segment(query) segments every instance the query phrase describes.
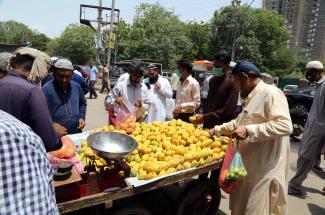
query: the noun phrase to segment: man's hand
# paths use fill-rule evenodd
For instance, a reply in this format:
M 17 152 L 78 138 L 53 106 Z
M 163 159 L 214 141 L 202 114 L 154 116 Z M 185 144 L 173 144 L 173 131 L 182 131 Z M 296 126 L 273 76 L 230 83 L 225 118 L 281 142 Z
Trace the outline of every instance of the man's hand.
M 173 113 L 174 115 L 178 115 L 180 112 L 181 114 L 182 108 L 181 106 L 176 106 L 176 107 Z
M 142 108 L 142 102 L 140 100 L 136 100 L 134 106 L 137 108 Z
M 59 137 L 61 137 L 67 135 L 67 129 L 63 126 L 58 123 L 54 123 L 53 126 L 55 130 Z
M 124 101 L 122 97 L 118 97 L 115 99 L 115 103 L 119 105 L 121 105 L 125 102 Z
M 84 128 L 86 124 L 84 120 L 83 119 L 79 119 L 79 124 L 78 128 L 81 129 L 83 129 Z
M 215 129 L 213 128 L 208 130 L 210 137 L 213 137 L 215 134 Z
M 204 122 L 204 118 L 203 115 L 199 115 L 197 116 L 196 116 L 195 120 L 194 120 L 190 122 L 196 125 L 202 124 Z
M 247 138 L 248 136 L 247 130 L 245 125 L 241 125 L 237 127 L 232 131 L 232 138 L 235 138 L 239 140 L 243 140 Z
M 158 89 L 162 88 L 161 87 L 161 84 L 157 81 L 155 84 L 155 88 Z

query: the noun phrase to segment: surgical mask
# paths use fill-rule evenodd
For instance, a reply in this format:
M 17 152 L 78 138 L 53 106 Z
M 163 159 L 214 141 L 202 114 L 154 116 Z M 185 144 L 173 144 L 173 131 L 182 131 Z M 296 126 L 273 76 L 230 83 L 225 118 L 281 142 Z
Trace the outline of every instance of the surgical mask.
M 178 77 L 179 75 L 180 77 L 181 73 L 179 69 L 176 69 L 176 73 Z
M 219 67 L 214 67 L 213 70 L 213 74 L 218 77 L 222 77 L 223 75 L 223 71 L 222 73 L 223 69 Z

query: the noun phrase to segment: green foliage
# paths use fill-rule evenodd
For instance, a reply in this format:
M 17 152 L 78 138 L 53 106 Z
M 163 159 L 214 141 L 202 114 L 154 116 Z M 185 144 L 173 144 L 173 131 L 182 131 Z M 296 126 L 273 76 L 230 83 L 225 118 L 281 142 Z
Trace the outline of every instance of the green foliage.
M 95 56 L 95 52 L 93 36 L 93 31 L 88 27 L 75 24 L 70 24 L 64 31 L 59 38 L 53 40 L 49 43 L 47 47 L 47 51 L 52 55 L 56 55 L 70 58 L 71 61 L 76 64 L 85 64 L 91 60 L 93 60 Z
M 214 32 L 210 42 L 210 52 L 212 55 L 212 51 L 224 50 L 231 52 L 233 47 L 233 43 L 235 40 L 235 60 L 237 61 L 245 59 L 250 60 L 260 67 L 263 72 L 270 72 L 274 74 L 279 74 L 294 69 L 296 58 L 295 52 L 286 48 L 286 42 L 289 38 L 289 34 L 284 25 L 284 18 L 273 11 L 253 8 L 244 6 L 239 8 L 230 7 L 226 7 L 214 13 L 214 17 L 211 21 L 211 27 Z M 287 60 L 290 62 L 283 62 Z M 275 70 L 277 72 L 271 72 Z
M 190 39 L 192 48 L 191 49 L 191 56 L 188 58 L 198 60 L 207 59 L 211 58 L 208 51 L 209 49 L 209 41 L 212 35 L 212 33 L 210 29 L 210 25 L 208 23 L 200 22 L 201 23 L 191 21 L 186 23 L 185 24 L 184 29 L 186 37 Z
M 41 33 L 33 33 L 30 37 L 30 38 L 29 42 L 30 40 L 31 47 L 32 47 L 39 50 L 44 51 L 46 51 L 47 46 L 48 42 L 49 44 L 50 38 L 48 38 L 45 34 Z
M 29 38 L 31 37 L 33 33 L 31 29 L 27 28 L 29 27 L 21 23 L 14 21 L 6 21 L 4 22 L 0 22 L 0 36 L 1 42 L 6 43 L 16 44 L 25 43 L 29 42 Z
M 185 36 L 184 25 L 174 13 L 175 12 L 167 10 L 158 3 L 150 4 L 143 3 L 137 7 L 133 25 L 129 35 L 128 54 L 130 58 L 143 58 L 157 60 L 161 61 L 165 67 L 170 68 L 175 67 L 176 60 L 185 56 L 191 56 L 191 43 L 188 37 Z

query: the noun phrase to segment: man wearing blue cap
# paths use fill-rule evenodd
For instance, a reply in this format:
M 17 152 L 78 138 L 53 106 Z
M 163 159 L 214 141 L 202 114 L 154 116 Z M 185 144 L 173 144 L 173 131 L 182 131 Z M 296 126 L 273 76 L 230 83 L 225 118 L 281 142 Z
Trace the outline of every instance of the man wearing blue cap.
M 261 78 L 261 73 L 255 65 L 247 61 L 242 61 L 237 64 L 233 71 L 235 86 L 241 92 L 241 97 L 245 98 L 242 112 L 233 120 L 216 127 L 210 131 L 211 135 L 215 133 L 219 134 L 230 135 L 239 140 L 238 149 L 241 155 L 248 174 L 245 178 L 237 182 L 237 186 L 234 192 L 230 196 L 230 208 L 233 215 L 255 215 L 286 214 L 287 190 L 289 163 L 289 135 L 292 131 L 292 126 L 287 101 L 285 96 L 281 90 L 271 85 L 264 83 Z

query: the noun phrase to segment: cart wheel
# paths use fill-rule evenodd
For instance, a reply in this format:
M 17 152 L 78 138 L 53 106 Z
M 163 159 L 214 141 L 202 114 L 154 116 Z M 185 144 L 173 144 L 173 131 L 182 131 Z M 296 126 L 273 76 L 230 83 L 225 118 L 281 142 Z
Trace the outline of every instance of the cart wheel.
M 178 209 L 177 207 L 176 215 L 189 215 L 187 214 L 196 215 L 213 215 L 217 214 L 219 207 L 221 198 L 221 194 L 220 189 L 218 183 L 208 179 L 206 180 L 200 181 L 192 186 L 187 188 L 182 194 L 179 199 Z
M 106 214 L 109 215 L 151 215 L 151 214 L 145 207 L 140 204 L 131 204 L 133 205 L 128 205 L 120 206 L 116 208 L 113 208 L 113 210 L 108 210 Z

